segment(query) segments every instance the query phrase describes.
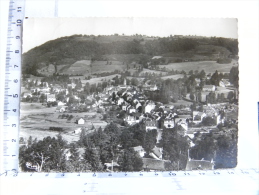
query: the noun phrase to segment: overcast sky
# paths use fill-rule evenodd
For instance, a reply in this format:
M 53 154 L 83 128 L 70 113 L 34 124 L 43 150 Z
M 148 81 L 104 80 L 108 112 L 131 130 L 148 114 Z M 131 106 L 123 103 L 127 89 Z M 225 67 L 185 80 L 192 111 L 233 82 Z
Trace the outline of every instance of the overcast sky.
M 24 22 L 23 37 L 23 53 L 50 40 L 65 36 L 69 36 L 74 34 L 97 35 L 110 35 L 116 33 L 120 34 L 124 33 L 126 35 L 139 34 L 151 36 L 159 36 L 163 37 L 171 35 L 188 35 L 213 36 L 231 38 L 237 38 L 237 19 L 214 19 L 182 18 L 29 18 Z

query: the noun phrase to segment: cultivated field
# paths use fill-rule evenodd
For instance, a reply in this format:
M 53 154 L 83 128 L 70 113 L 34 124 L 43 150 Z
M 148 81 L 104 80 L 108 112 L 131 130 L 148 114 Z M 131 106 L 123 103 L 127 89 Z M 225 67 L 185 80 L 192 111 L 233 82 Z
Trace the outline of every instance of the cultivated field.
M 92 78 L 89 80 L 85 80 L 85 79 L 83 80 L 81 79 L 82 84 L 85 85 L 87 83 L 89 83 L 91 86 L 91 84 L 95 84 L 97 85 L 98 83 L 102 83 L 104 81 L 109 81 L 113 79 L 113 78 L 117 76 L 119 77 L 122 75 L 116 74 L 112 75 L 111 75 L 103 77 Z
M 171 63 L 167 65 L 159 65 L 160 68 L 166 67 L 168 70 L 176 70 L 181 71 L 183 70 L 188 73 L 191 70 L 195 71 L 196 70 L 200 71 L 203 70 L 207 73 L 213 73 L 217 70 L 224 73 L 226 72 L 229 73 L 232 66 L 235 66 L 237 61 L 236 60 L 232 60 L 232 62 L 228 64 L 219 64 L 215 61 L 205 61 L 189 62 L 175 63 Z M 234 64 L 235 62 L 235 65 Z
M 112 72 L 116 70 L 121 71 L 125 70 L 126 69 L 126 65 L 123 65 L 123 63 L 119 61 L 108 61 L 112 63 L 108 65 L 107 66 L 107 61 L 96 61 L 92 62 L 89 60 L 81 60 L 74 63 L 75 64 L 68 65 L 60 69 L 60 73 L 66 74 L 81 75 L 89 75 L 93 74 L 98 73 Z
M 144 75 L 146 73 L 159 75 L 162 74 L 163 76 L 168 74 L 166 73 L 168 72 L 154 70 L 146 69 L 144 68 L 140 73 L 140 75 Z
M 171 79 L 176 80 L 180 78 L 183 78 L 185 76 L 182 74 L 176 74 L 178 75 L 173 75 L 165 76 L 161 77 L 161 79 L 166 80 L 167 79 Z
M 79 135 L 72 132 L 78 128 L 84 127 L 87 129 L 91 129 L 93 122 L 93 120 L 97 122 L 101 120 L 102 116 L 96 112 L 78 113 L 63 113 L 55 112 L 56 108 L 57 107 L 47 108 L 39 103 L 27 103 L 21 102 L 20 119 L 20 137 L 28 139 L 30 135 L 33 139 L 36 138 L 39 140 L 45 137 L 49 136 L 54 137 L 61 133 L 64 138 L 69 142 L 77 141 L 79 139 Z M 79 118 L 82 117 L 86 119 L 85 125 L 79 125 L 74 122 Z M 64 114 L 73 115 L 73 118 L 69 121 L 65 119 L 60 118 L 59 116 Z M 51 127 L 60 127 L 63 129 L 61 132 L 57 131 L 52 131 L 48 129 Z

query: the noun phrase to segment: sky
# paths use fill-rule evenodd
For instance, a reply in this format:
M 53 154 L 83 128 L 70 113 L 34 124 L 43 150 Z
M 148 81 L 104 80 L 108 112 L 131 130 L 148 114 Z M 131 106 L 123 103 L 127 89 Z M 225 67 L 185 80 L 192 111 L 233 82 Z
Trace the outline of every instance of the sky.
M 231 38 L 237 38 L 237 19 L 233 18 L 160 18 L 141 18 L 137 17 L 111 18 L 96 18 L 29 18 L 24 21 L 23 34 L 23 53 L 50 40 L 53 40 L 57 38 L 76 34 L 91 35 L 110 35 L 115 33 L 128 35 L 139 34 L 150 36 L 166 37 L 170 35 L 184 35 L 211 36 Z

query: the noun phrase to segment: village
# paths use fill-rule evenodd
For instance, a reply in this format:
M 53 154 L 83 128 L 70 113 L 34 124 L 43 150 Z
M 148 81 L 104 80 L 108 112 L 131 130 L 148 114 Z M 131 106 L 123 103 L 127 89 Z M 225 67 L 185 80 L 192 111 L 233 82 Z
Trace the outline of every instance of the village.
M 166 81 L 161 81 L 157 78 L 161 75 L 152 74 L 142 78 L 124 74 L 124 73 L 114 75 L 111 79 L 102 78 L 100 83 L 88 84 L 97 77 L 91 77 L 90 80 L 86 80 L 81 76 L 53 75 L 48 78 L 31 76 L 23 80 L 21 105 L 39 105 L 39 109 L 25 116 L 21 114 L 21 128 L 32 132 L 37 129 L 43 132 L 55 132 L 49 135 L 60 134 L 69 137 L 67 141 L 76 143 L 82 134 L 90 134 L 99 130 L 103 131 L 110 123 L 115 123 L 120 130 L 141 124 L 146 132 L 155 132 L 155 146 L 149 151 L 145 151 L 142 145 L 131 147 L 139 156 L 142 160 L 142 168 L 139 170 L 154 171 L 159 171 L 168 170 L 167 167 L 173 167 L 177 170 L 214 169 L 216 154 L 207 154 L 213 158 L 209 159 L 204 156 L 198 160 L 199 155 L 190 155 L 190 151 L 196 151 L 197 143 L 201 142 L 209 137 L 216 142 L 222 137 L 230 137 L 237 136 L 238 112 L 238 90 L 229 80 L 227 76 L 217 72 L 213 74 L 205 74 L 201 71 L 198 75 L 190 71 L 189 74 L 184 74 L 184 78 L 177 79 L 182 86 L 173 89 L 182 91 L 176 94 L 165 85 Z M 164 150 L 161 144 L 163 137 L 163 133 L 167 130 L 171 130 L 180 137 L 186 139 L 188 146 L 182 154 L 187 161 L 183 165 L 179 165 L 179 160 L 173 163 L 169 159 L 164 157 Z M 113 159 L 109 162 L 103 162 L 104 170 L 111 171 L 121 170 L 120 165 L 116 159 Z M 83 159 L 84 149 L 81 147 L 77 147 L 80 154 L 80 159 Z M 221 74 L 224 75 L 217 79 L 216 84 L 210 81 Z M 68 161 L 72 154 L 66 149 L 66 157 Z M 23 137 L 21 133 L 22 143 L 23 145 L 29 137 Z M 35 169 L 31 164 L 27 169 Z M 189 81 L 190 89 L 186 90 Z M 164 100 L 160 97 L 166 97 L 169 99 Z M 140 68 L 134 66 L 134 70 Z

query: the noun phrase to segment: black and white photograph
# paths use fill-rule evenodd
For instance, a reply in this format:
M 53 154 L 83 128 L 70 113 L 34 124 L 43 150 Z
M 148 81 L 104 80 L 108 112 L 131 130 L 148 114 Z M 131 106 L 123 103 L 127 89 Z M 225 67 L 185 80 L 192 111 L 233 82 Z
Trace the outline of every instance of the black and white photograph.
M 237 166 L 239 94 L 239 61 L 238 22 L 237 18 L 111 18 L 29 18 L 24 20 L 23 29 L 20 116 L 19 149 L 19 172 L 102 172 L 177 171 L 208 170 L 234 168 Z

